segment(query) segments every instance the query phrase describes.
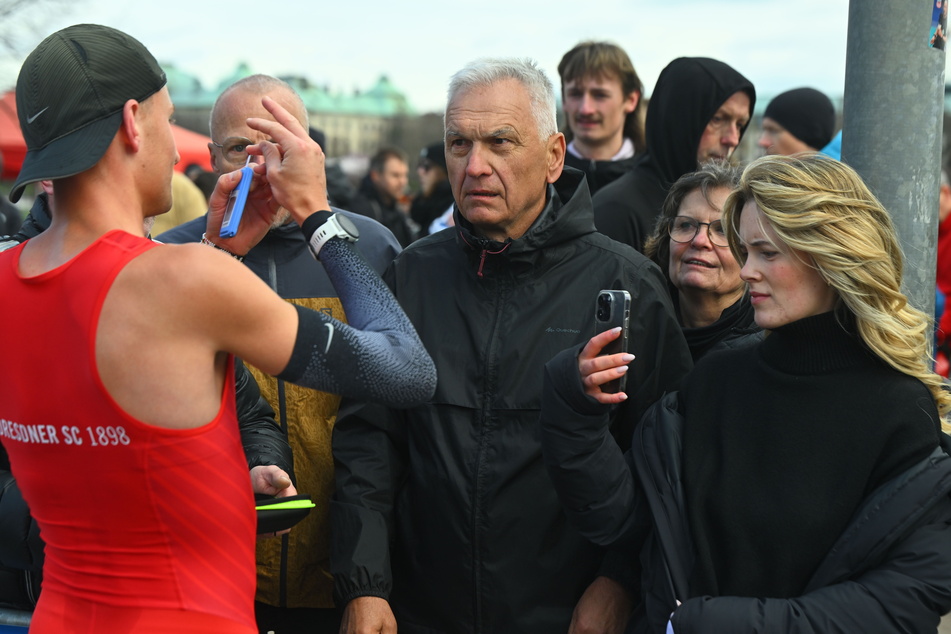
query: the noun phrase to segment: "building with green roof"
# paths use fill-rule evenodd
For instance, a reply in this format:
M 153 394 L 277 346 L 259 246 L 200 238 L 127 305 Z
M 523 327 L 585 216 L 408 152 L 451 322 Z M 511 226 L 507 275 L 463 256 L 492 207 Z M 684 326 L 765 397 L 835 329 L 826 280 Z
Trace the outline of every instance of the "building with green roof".
M 430 142 L 431 117 L 426 117 L 426 131 L 417 130 L 419 117 L 407 98 L 384 74 L 367 90 L 347 93 L 316 84 L 304 77 L 294 76 L 280 77 L 295 88 L 301 96 L 309 115 L 311 125 L 322 130 L 327 138 L 324 150 L 329 157 L 370 156 L 383 145 L 401 145 L 404 149 L 413 150 Z M 255 74 L 250 66 L 242 61 L 230 75 L 220 80 L 214 89 L 206 89 L 196 77 L 168 63 L 162 64 L 168 78 L 169 93 L 176 108 L 176 120 L 182 126 L 207 135 L 209 116 L 214 102 L 224 89 L 240 79 Z M 417 142 L 408 140 L 420 135 L 426 138 Z

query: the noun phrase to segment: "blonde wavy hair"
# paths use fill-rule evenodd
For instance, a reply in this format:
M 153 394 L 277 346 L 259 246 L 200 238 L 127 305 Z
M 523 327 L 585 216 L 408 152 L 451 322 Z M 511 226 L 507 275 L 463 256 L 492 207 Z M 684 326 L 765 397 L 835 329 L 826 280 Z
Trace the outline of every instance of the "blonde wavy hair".
M 739 185 L 726 200 L 723 211 L 723 223 L 731 250 L 739 263 L 746 263 L 738 233 L 740 215 L 745 204 L 754 201 L 782 242 L 812 258 L 811 264 L 838 294 L 837 312 L 847 310 L 853 317 L 862 340 L 881 359 L 896 370 L 921 380 L 931 392 L 941 417 L 943 431 L 951 430 L 945 417 L 951 408 L 951 396 L 942 378 L 931 370 L 929 344 L 933 326 L 932 319 L 909 304 L 900 287 L 903 273 L 903 256 L 891 217 L 853 169 L 840 162 L 816 152 L 791 156 L 767 156 L 750 163 L 743 172 Z

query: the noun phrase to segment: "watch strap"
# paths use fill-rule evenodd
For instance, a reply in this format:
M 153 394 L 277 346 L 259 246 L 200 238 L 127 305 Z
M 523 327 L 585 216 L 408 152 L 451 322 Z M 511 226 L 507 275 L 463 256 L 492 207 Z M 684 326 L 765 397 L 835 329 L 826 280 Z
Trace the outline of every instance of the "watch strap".
M 321 210 L 312 214 L 306 218 L 301 226 L 301 230 L 309 243 L 314 233 L 334 215 L 332 211 L 328 210 Z
M 307 230 L 309 230 L 316 226 L 312 234 L 308 238 L 308 245 L 314 257 L 319 259 L 319 254 L 324 244 L 335 237 L 352 242 L 357 238 L 341 226 L 338 220 L 338 215 L 331 212 L 320 211 L 315 213 L 308 217 L 304 222 L 308 225 Z M 319 218 L 308 224 L 308 220 L 319 214 L 322 216 L 323 220 Z

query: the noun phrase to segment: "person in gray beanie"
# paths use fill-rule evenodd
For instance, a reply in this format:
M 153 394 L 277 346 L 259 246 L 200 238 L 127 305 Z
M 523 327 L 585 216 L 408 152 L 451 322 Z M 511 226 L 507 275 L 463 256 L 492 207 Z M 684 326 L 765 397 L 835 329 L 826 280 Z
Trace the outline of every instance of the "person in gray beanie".
M 799 88 L 784 92 L 774 98 L 768 105 L 763 115 L 762 132 L 758 145 L 770 155 L 789 155 L 806 151 L 816 151 L 826 146 L 835 134 L 836 113 L 832 101 L 823 93 L 812 88 Z

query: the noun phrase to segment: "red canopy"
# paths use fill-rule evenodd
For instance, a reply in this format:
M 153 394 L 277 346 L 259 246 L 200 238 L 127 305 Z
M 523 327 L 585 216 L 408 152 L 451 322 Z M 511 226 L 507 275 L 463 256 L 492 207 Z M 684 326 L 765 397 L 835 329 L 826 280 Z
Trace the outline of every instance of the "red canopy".
M 17 115 L 14 91 L 9 91 L 0 98 L 0 154 L 2 154 L 3 169 L 0 173 L 0 180 L 14 180 L 18 174 L 26 153 L 25 141 L 20 131 Z
M 15 181 L 26 154 L 26 145 L 20 130 L 16 109 L 15 92 L 11 90 L 0 98 L 0 153 L 2 153 L 3 167 L 0 179 Z M 175 169 L 182 172 L 187 165 L 195 163 L 210 171 L 211 167 L 208 149 L 210 138 L 173 124 L 172 128 L 176 144 L 181 159 Z

